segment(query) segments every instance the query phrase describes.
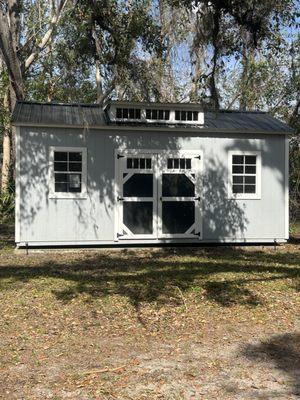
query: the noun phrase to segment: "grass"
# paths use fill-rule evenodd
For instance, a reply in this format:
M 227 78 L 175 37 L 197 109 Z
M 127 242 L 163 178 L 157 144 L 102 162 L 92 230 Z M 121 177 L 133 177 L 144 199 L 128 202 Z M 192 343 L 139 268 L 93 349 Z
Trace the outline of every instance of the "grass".
M 12 251 L 10 232 L 9 228 L 2 230 L 2 244 L 0 254 L 0 370 L 0 399 L 65 399 L 170 399 L 299 398 L 300 356 L 299 314 L 300 308 L 300 254 L 298 245 L 286 245 L 279 248 L 196 248 L 102 251 L 78 251 L 20 254 Z
M 12 251 L 14 247 L 14 227 L 13 223 L 9 223 L 3 224 L 0 223 L 0 250 L 4 251 L 4 250 L 8 251 Z
M 290 225 L 290 232 L 292 237 L 298 237 L 299 239 L 300 235 L 300 220 L 295 220 L 297 221 L 292 221 Z

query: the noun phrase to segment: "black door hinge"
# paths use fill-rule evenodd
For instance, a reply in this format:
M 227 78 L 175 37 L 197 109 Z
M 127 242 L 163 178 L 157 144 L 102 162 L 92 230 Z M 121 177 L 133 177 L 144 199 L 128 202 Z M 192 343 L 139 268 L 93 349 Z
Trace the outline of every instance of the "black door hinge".
M 125 199 L 122 197 L 118 196 L 117 199 L 117 201 L 123 201 Z
M 117 159 L 119 159 L 125 157 L 124 155 L 117 154 Z

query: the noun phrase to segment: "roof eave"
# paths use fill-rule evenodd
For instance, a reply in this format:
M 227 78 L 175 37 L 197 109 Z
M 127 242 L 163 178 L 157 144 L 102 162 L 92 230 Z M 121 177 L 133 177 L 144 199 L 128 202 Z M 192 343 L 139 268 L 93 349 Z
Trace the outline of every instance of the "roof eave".
M 220 133 L 255 134 L 288 135 L 293 135 L 294 131 L 272 131 L 244 129 L 211 128 L 201 127 L 173 126 L 175 127 L 167 126 L 137 126 L 107 125 L 92 125 L 94 126 L 83 125 L 41 124 L 26 123 L 18 122 L 12 122 L 12 125 L 16 127 L 27 127 L 50 128 L 56 128 L 79 129 L 106 130 L 111 131 L 121 130 L 122 131 L 139 131 L 143 130 L 148 131 L 155 131 L 180 132 L 207 133 Z

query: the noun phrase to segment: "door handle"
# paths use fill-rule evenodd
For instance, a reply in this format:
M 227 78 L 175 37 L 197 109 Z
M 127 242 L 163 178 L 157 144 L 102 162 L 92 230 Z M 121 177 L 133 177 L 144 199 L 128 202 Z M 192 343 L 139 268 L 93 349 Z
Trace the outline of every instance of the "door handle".
M 194 200 L 196 201 L 200 201 L 200 195 L 199 197 L 195 197 Z
M 121 197 L 119 195 L 117 198 L 117 201 L 123 201 L 125 199 Z

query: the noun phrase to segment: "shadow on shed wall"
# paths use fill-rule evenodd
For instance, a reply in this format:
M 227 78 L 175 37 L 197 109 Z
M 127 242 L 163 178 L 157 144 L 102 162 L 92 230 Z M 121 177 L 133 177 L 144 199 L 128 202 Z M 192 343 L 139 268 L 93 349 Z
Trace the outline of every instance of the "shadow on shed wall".
M 21 189 L 20 214 L 23 230 L 36 229 L 34 225 L 37 219 L 37 215 L 49 206 L 49 201 L 55 201 L 59 209 L 59 200 L 49 199 L 49 146 L 84 146 L 88 145 L 88 178 L 89 200 L 78 200 L 74 201 L 76 212 L 74 216 L 77 225 L 93 231 L 92 236 L 97 238 L 99 226 L 99 219 L 97 211 L 98 204 L 102 205 L 107 224 L 111 224 L 110 229 L 113 229 L 114 188 L 114 165 L 112 149 L 132 148 L 139 149 L 145 148 L 171 150 L 181 149 L 183 138 L 178 134 L 170 135 L 160 134 L 162 136 L 137 133 L 133 135 L 123 134 L 102 135 L 101 150 L 97 141 L 102 133 L 83 130 L 58 129 L 60 135 L 56 135 L 57 129 L 26 129 L 26 134 L 21 134 L 20 145 L 22 150 L 21 177 Z M 227 164 L 216 155 L 211 154 L 205 158 L 205 169 L 203 177 L 203 216 L 207 236 L 219 240 L 228 237 L 243 237 L 246 233 L 249 222 L 246 215 L 244 206 L 233 199 L 228 199 L 227 192 Z M 281 163 L 276 161 L 276 155 L 272 155 L 272 149 L 264 139 L 258 144 L 250 139 L 235 138 L 231 144 L 225 147 L 225 151 L 234 150 L 258 150 L 264 152 L 263 165 L 272 169 L 280 183 L 284 188 L 284 178 Z M 69 229 L 75 229 L 72 220 L 69 224 Z M 225 137 L 219 134 L 212 137 L 216 138 Z M 61 223 L 67 223 L 62 215 Z M 200 137 L 196 133 L 190 137 Z M 190 140 L 184 136 L 186 142 Z M 81 239 L 90 240 L 90 237 Z

